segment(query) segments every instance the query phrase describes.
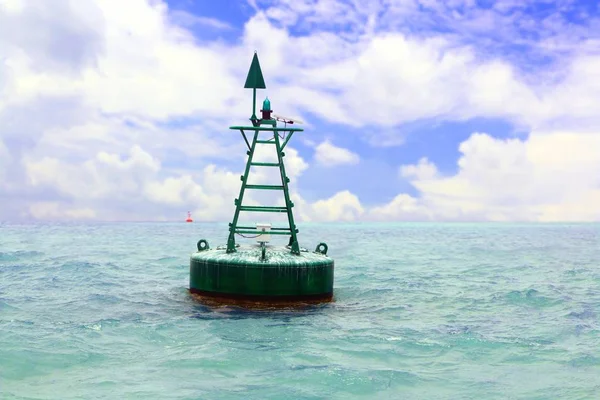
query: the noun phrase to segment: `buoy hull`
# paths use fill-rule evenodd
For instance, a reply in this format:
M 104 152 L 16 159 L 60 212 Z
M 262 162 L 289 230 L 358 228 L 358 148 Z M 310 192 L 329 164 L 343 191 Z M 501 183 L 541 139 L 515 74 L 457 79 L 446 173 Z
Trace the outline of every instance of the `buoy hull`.
M 306 251 L 302 251 L 299 255 L 293 255 L 288 248 L 267 248 L 266 260 L 262 261 L 260 247 L 239 247 L 236 252 L 227 254 L 225 246 L 215 249 L 194 252 L 190 259 L 190 291 L 199 295 L 241 299 L 300 301 L 304 300 L 331 299 L 333 294 L 334 272 L 334 260 L 325 255 Z

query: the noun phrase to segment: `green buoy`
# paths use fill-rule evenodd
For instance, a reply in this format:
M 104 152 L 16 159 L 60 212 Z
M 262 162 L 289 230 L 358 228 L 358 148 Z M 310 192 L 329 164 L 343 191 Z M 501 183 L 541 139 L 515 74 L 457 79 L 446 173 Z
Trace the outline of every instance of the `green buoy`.
M 290 199 L 288 186 L 289 180 L 285 171 L 283 150 L 295 132 L 303 132 L 301 128 L 287 127 L 301 121 L 272 115 L 271 103 L 268 97 L 263 103 L 260 119 L 256 117 L 256 89 L 266 88 L 256 51 L 244 87 L 253 89 L 252 126 L 231 126 L 230 129 L 239 130 L 248 148 L 248 157 L 239 195 L 234 202 L 236 206 L 226 245 L 212 248 L 204 238 L 197 243 L 198 251 L 192 254 L 190 260 L 190 292 L 204 296 L 250 300 L 296 301 L 315 300 L 329 300 L 333 297 L 334 262 L 327 254 L 328 246 L 320 242 L 313 251 L 300 247 L 297 235 L 299 231 L 295 225 L 292 209 L 294 205 Z M 278 190 L 284 193 L 285 206 L 257 206 L 243 205 L 244 192 L 248 190 Z M 241 212 L 266 213 L 287 213 L 288 227 L 273 227 L 269 224 L 257 224 L 253 226 L 239 226 L 238 221 Z M 252 185 L 247 183 L 251 167 L 279 168 L 282 185 Z M 274 147 L 278 162 L 254 162 L 253 157 L 258 145 Z M 254 235 L 258 244 L 241 246 L 235 242 L 235 235 Z M 271 235 L 289 236 L 288 246 L 275 247 L 269 244 Z M 277 127 L 277 121 L 284 123 L 284 127 Z M 247 133 L 252 136 L 249 141 Z

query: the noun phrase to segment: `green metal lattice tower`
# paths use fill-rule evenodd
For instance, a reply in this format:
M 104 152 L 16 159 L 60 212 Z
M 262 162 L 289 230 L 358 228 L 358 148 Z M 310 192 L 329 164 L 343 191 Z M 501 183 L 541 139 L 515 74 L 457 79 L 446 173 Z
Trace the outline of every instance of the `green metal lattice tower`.
M 227 253 L 232 253 L 236 251 L 235 234 L 258 234 L 263 233 L 258 228 L 247 226 L 238 226 L 239 212 L 254 212 L 287 213 L 288 227 L 279 227 L 271 228 L 270 235 L 290 235 L 289 245 L 292 254 L 300 255 L 300 248 L 297 237 L 298 230 L 295 224 L 292 209 L 294 205 L 290 199 L 288 184 L 290 181 L 285 171 L 284 159 L 285 155 L 284 150 L 294 132 L 300 132 L 304 129 L 287 127 L 287 121 L 284 127 L 277 127 L 277 120 L 271 117 L 271 107 L 268 98 L 263 102 L 262 115 L 260 119 L 256 117 L 256 89 L 266 89 L 266 87 L 256 52 L 255 52 L 244 87 L 253 89 L 253 106 L 251 120 L 253 126 L 231 126 L 230 129 L 239 130 L 243 137 L 248 149 L 247 153 L 248 157 L 244 173 L 241 177 L 242 182 L 238 198 L 234 202 L 236 207 L 232 221 L 229 225 L 229 235 L 227 243 Z M 247 189 L 254 190 L 274 190 L 283 192 L 285 204 L 284 206 L 247 206 L 243 205 L 244 194 Z M 246 183 L 252 166 L 257 167 L 279 168 L 281 180 L 281 185 L 254 185 Z M 257 145 L 274 146 L 277 157 L 277 162 L 257 162 L 253 161 Z M 252 135 L 252 141 L 248 141 L 247 132 Z

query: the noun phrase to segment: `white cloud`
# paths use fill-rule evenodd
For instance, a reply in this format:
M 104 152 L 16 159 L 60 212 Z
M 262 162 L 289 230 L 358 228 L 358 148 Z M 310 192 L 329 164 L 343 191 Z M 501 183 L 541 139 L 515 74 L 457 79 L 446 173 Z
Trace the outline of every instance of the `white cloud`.
M 233 209 L 233 201 L 239 190 L 239 175 L 220 169 L 213 165 L 207 165 L 196 178 L 189 175 L 169 176 L 162 170 L 160 162 L 138 146 L 134 146 L 127 157 L 123 158 L 115 154 L 101 152 L 93 159 L 79 165 L 48 157 L 38 160 L 26 160 L 25 167 L 30 184 L 34 187 L 51 189 L 75 205 L 86 204 L 94 205 L 95 214 L 76 211 L 88 207 L 66 208 L 55 202 L 35 202 L 28 208 L 33 217 L 51 217 L 88 218 L 92 215 L 105 219 L 163 219 L 172 217 L 186 209 L 194 210 L 200 219 L 211 219 L 228 218 Z M 252 202 L 252 196 L 247 199 Z
M 201 187 L 194 182 L 193 178 L 189 175 L 185 175 L 178 177 L 169 177 L 161 181 L 152 181 L 147 184 L 144 189 L 144 193 L 150 200 L 158 203 L 179 206 L 188 206 L 188 198 L 199 199 L 205 195 Z
M 175 24 L 178 24 L 184 26 L 190 26 L 199 25 L 209 27 L 220 30 L 229 30 L 233 28 L 230 24 L 224 22 L 214 18 L 199 16 L 190 13 L 182 10 L 174 10 L 170 12 L 170 16 Z
M 0 137 L 0 188 L 2 185 L 2 183 L 4 179 L 5 171 L 8 167 L 12 160 L 12 157 L 11 157 L 8 149 L 1 139 Z
M 297 212 L 302 221 L 353 221 L 361 218 L 365 211 L 357 196 L 348 191 L 342 191 L 335 194 L 329 198 L 317 201 L 311 204 L 306 202 L 298 193 L 294 193 L 292 197 L 296 206 L 300 206 Z
M 419 180 L 426 180 L 434 178 L 437 174 L 437 167 L 426 158 L 421 158 L 417 165 L 402 165 L 400 168 L 400 175 L 405 178 L 416 178 Z
M 24 2 L 21 0 L 3 0 L 1 1 L 0 2 L 0 9 L 2 9 L 8 13 L 13 13 L 22 11 L 22 10 L 24 6 Z
M 96 155 L 95 159 L 86 161 L 82 166 L 63 162 L 55 158 L 47 157 L 37 160 L 25 159 L 25 168 L 28 175 L 30 184 L 34 186 L 46 186 L 51 187 L 62 193 L 75 198 L 87 198 L 91 199 L 102 198 L 117 198 L 126 200 L 140 192 L 145 182 L 160 170 L 160 163 L 149 154 L 138 146 L 134 146 L 130 151 L 129 157 L 123 160 L 118 155 L 101 152 Z
M 425 158 L 414 166 L 402 166 L 400 173 L 411 180 L 421 195 L 415 198 L 401 193 L 391 203 L 366 210 L 354 194 L 344 190 L 328 199 L 302 205 L 305 219 L 346 220 L 361 218 L 444 219 L 598 219 L 598 164 L 600 56 L 581 52 L 548 73 L 560 77 L 551 81 L 526 79 L 515 65 L 450 37 L 436 34 L 418 35 L 375 29 L 377 9 L 375 1 L 359 7 L 337 1 L 314 4 L 300 1 L 278 3 L 252 17 L 245 25 L 240 46 L 219 42 L 201 44 L 181 25 L 182 12 L 174 13 L 162 1 L 137 0 L 26 2 L 0 1 L 0 86 L 0 171 L 3 202 L 0 218 L 13 217 L 15 211 L 38 218 L 165 219 L 190 208 L 203 219 L 229 219 L 239 188 L 244 145 L 238 133 L 225 129 L 227 123 L 249 118 L 250 91 L 241 89 L 253 49 L 258 49 L 270 96 L 277 112 L 295 114 L 312 113 L 328 121 L 386 131 L 384 144 L 397 145 L 406 138 L 397 124 L 428 118 L 458 120 L 479 117 L 500 117 L 535 130 L 528 140 L 498 140 L 484 134 L 475 134 L 460 146 L 459 172 L 453 177 L 441 176 L 435 165 Z M 316 147 L 315 161 L 325 165 L 357 164 L 359 155 L 325 141 Z M 296 38 L 270 22 L 268 16 L 286 24 L 355 24 L 344 35 L 318 30 Z M 309 166 L 294 148 L 286 148 L 286 167 L 293 186 Z M 416 18 L 417 2 L 396 2 L 390 12 Z M 471 34 L 489 17 L 497 26 L 498 16 L 471 16 Z M 191 22 L 226 28 L 221 22 L 198 17 Z M 240 163 L 238 173 L 219 166 L 221 161 Z M 262 182 L 279 178 L 275 172 L 255 175 Z M 427 6 L 445 13 L 450 6 L 438 1 Z M 248 194 L 247 202 L 264 203 L 268 199 Z M 166 123 L 179 118 L 183 128 Z M 135 204 L 135 215 L 128 211 Z
M 75 220 L 80 220 L 93 219 L 97 217 L 96 211 L 89 208 L 77 208 L 69 207 L 64 204 L 57 202 L 48 202 L 41 201 L 31 204 L 28 208 L 29 214 L 34 218 L 42 220 L 62 220 L 66 219 Z
M 425 221 L 433 219 L 432 212 L 422 205 L 418 199 L 406 194 L 399 194 L 389 203 L 379 206 L 372 207 L 368 213 L 368 218 L 379 221 L 392 221 L 396 220 L 407 221 Z
M 239 195 L 241 171 L 244 165 L 240 159 L 240 172 L 236 173 L 210 164 L 197 173 L 173 174 L 162 167 L 160 162 L 139 146 L 133 146 L 125 157 L 112 153 L 100 152 L 94 158 L 79 165 L 50 157 L 25 160 L 25 169 L 29 183 L 32 187 L 54 191 L 58 195 L 77 205 L 92 204 L 98 212 L 92 215 L 104 219 L 167 219 L 175 217 L 183 210 L 192 210 L 196 220 L 228 220 L 233 216 L 234 200 Z M 66 207 L 56 202 L 36 202 L 28 208 L 30 216 L 44 218 L 90 218 L 90 213 L 77 211 L 83 208 Z M 280 191 L 277 197 L 269 193 L 257 193 L 247 189 L 243 201 L 244 205 L 277 205 L 283 201 Z M 293 148 L 286 148 L 286 173 L 290 178 L 299 176 L 308 166 Z M 282 184 L 277 168 L 265 168 L 250 174 L 249 183 Z M 252 220 L 252 216 L 244 215 L 241 220 Z M 296 181 L 289 184 L 294 188 Z
M 600 220 L 600 172 L 600 135 L 584 134 L 565 132 L 542 132 L 533 134 L 526 140 L 513 139 L 501 140 L 482 133 L 475 133 L 460 145 L 461 156 L 458 162 L 459 171 L 454 175 L 445 177 L 438 174 L 435 165 L 423 159 L 416 165 L 400 167 L 403 175 L 410 178 L 412 183 L 421 193 L 418 199 L 400 196 L 386 206 L 377 209 L 377 213 L 400 218 L 408 211 L 424 212 L 437 220 L 494 220 L 569 221 Z
M 330 32 L 321 32 L 294 38 L 285 31 L 274 27 L 261 11 L 246 24 L 242 47 L 227 47 L 222 44 L 197 45 L 189 32 L 170 23 L 172 14 L 179 15 L 181 11 L 169 12 L 167 7 L 157 1 L 153 7 L 140 0 L 123 4 L 117 1 L 100 2 L 81 1 L 77 8 L 68 8 L 67 18 L 62 23 L 80 36 L 101 41 L 93 55 L 82 51 L 71 56 L 81 59 L 92 59 L 79 79 L 35 73 L 38 67 L 13 51 L 9 62 L 18 73 L 14 85 L 19 96 L 32 96 L 41 90 L 50 94 L 84 95 L 87 102 L 108 113 L 128 113 L 157 119 L 196 113 L 224 117 L 246 110 L 247 96 L 239 87 L 247 68 L 246 63 L 231 63 L 230 59 L 246 59 L 250 49 L 259 48 L 264 71 L 284 111 L 307 110 L 332 121 L 356 125 L 374 124 L 388 126 L 421 118 L 441 117 L 449 119 L 462 119 L 478 116 L 504 117 L 536 126 L 558 118 L 573 116 L 597 119 L 593 105 L 600 97 L 600 89 L 585 83 L 598 81 L 598 57 L 582 56 L 573 61 L 564 81 L 550 87 L 526 85 L 507 62 L 497 59 L 479 60 L 473 47 L 459 45 L 441 37 L 417 38 L 395 33 L 364 36 L 359 42 L 352 42 Z M 353 14 L 366 11 L 337 2 L 316 7 L 300 2 L 292 2 L 280 7 L 323 20 L 341 12 L 354 21 Z M 30 23 L 32 18 L 16 13 L 3 17 L 18 24 Z M 565 95 L 574 92 L 587 94 L 577 101 L 564 104 Z M 42 14 L 47 24 L 55 14 Z M 89 15 L 103 15 L 105 20 L 90 19 Z M 21 44 L 31 46 L 31 40 L 22 39 Z M 86 25 L 73 23 L 85 17 Z M 333 96 L 327 89 L 339 91 L 339 96 Z M 47 60 L 51 49 L 43 48 Z M 97 7 L 99 12 L 91 13 L 91 7 Z M 125 19 L 123 15 L 136 15 Z
M 244 111 L 247 97 L 239 88 L 247 67 L 245 63 L 229 63 L 230 59 L 247 57 L 248 49 L 259 48 L 265 74 L 271 82 L 283 82 L 286 87 L 272 85 L 283 110 L 295 111 L 301 109 L 319 114 L 328 120 L 356 125 L 373 124 L 388 126 L 421 118 L 439 117 L 461 119 L 477 116 L 500 116 L 531 124 L 535 124 L 577 111 L 579 117 L 595 117 L 589 99 L 599 99 L 600 91 L 583 84 L 597 78 L 596 57 L 583 57 L 576 60 L 565 82 L 549 89 L 526 86 L 506 62 L 496 59 L 483 62 L 478 60 L 473 48 L 461 46 L 442 38 L 417 39 L 398 34 L 372 35 L 355 44 L 330 33 L 318 33 L 298 38 L 272 26 L 261 12 L 246 23 L 243 48 L 228 48 L 221 45 L 196 46 L 189 32 L 170 24 L 168 9 L 160 3 L 151 7 L 142 1 L 128 2 L 124 11 L 121 2 L 98 3 L 105 21 L 89 20 L 90 37 L 97 37 L 103 25 L 106 33 L 92 68 L 86 68 L 80 80 L 35 73 L 35 67 L 13 53 L 10 63 L 19 72 L 15 87 L 20 96 L 32 96 L 41 89 L 50 94 L 84 95 L 88 102 L 105 112 L 126 113 L 155 118 L 201 113 L 221 117 Z M 577 104 L 564 106 L 560 103 L 565 97 L 553 93 L 586 89 L 587 97 Z M 89 13 L 89 5 L 70 10 L 73 20 Z M 338 4 L 329 10 L 313 11 L 322 17 L 335 10 L 347 9 Z M 329 88 L 340 91 L 341 96 L 333 96 L 327 92 Z M 136 18 L 122 18 L 125 11 Z M 305 10 L 299 3 L 293 7 L 298 10 Z M 73 24 L 72 31 L 84 29 Z M 26 17 L 19 17 L 18 22 L 27 22 Z M 367 103 L 369 112 L 363 112 Z
M 329 140 L 326 140 L 315 147 L 315 159 L 319 164 L 330 167 L 332 166 L 347 165 L 353 165 L 359 163 L 360 159 L 357 154 L 347 149 L 333 145 Z
M 599 69 L 593 67 L 600 59 L 597 55 L 576 54 L 566 62 L 555 65 L 547 70 L 536 68 L 536 72 L 544 78 L 536 81 L 505 60 L 488 54 L 481 58 L 480 49 L 455 41 L 456 37 L 431 34 L 425 37 L 397 33 L 385 33 L 364 35 L 354 41 L 322 32 L 300 38 L 290 37 L 285 30 L 274 28 L 263 14 L 258 13 L 247 25 L 246 41 L 261 49 L 273 67 L 273 72 L 287 81 L 293 76 L 295 85 L 300 77 L 301 87 L 293 86 L 294 99 L 286 99 L 292 108 L 298 107 L 317 114 L 326 120 L 355 126 L 376 125 L 380 127 L 392 127 L 400 123 L 414 121 L 425 118 L 439 118 L 449 120 L 461 120 L 477 117 L 495 117 L 508 119 L 529 128 L 541 129 L 558 124 L 567 127 L 579 118 L 585 118 L 599 125 L 600 119 L 594 106 L 600 99 L 600 90 L 595 86 L 584 83 L 600 81 Z M 309 13 L 302 1 L 292 6 L 300 14 Z M 568 102 L 576 92 L 583 98 Z M 285 2 L 281 9 L 292 8 L 291 3 Z M 286 59 L 298 61 L 283 66 Z M 347 7 L 346 12 L 353 13 L 352 7 Z

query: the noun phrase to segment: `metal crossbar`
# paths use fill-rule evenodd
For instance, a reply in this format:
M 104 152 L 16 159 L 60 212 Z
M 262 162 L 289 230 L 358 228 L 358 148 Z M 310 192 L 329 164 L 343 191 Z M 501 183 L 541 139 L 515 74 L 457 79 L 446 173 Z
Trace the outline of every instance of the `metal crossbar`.
M 273 227 L 272 226 L 271 231 L 283 231 L 290 232 L 290 228 L 277 227 Z M 256 229 L 256 227 L 252 226 L 238 226 L 235 228 L 239 229 L 248 230 Z
M 240 234 L 262 234 L 266 233 L 264 231 L 254 230 L 245 230 L 237 229 L 236 228 L 235 233 Z M 269 234 L 272 235 L 290 235 L 290 232 L 276 231 L 270 231 Z
M 239 210 L 242 211 L 263 212 L 285 212 L 289 211 L 287 207 L 265 206 L 239 206 Z
M 281 185 L 259 185 L 247 184 L 246 187 L 248 189 L 252 189 L 271 190 L 282 190 L 285 188 Z
M 273 167 L 279 167 L 279 163 L 260 162 L 259 162 L 251 162 L 251 166 L 256 166 Z

